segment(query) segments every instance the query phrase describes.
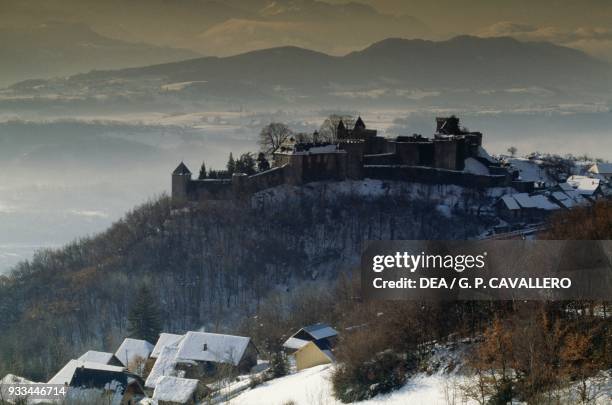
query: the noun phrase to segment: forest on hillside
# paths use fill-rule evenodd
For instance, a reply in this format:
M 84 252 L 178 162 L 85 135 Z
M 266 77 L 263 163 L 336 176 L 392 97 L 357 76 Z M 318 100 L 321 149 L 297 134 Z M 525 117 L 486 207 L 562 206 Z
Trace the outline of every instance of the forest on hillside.
M 358 264 L 362 242 L 366 240 L 419 239 L 463 239 L 477 236 L 496 221 L 484 207 L 490 207 L 494 199 L 482 192 L 465 190 L 452 186 L 424 186 L 416 188 L 380 182 L 364 196 L 340 183 L 307 185 L 302 188 L 283 187 L 271 195 L 260 195 L 247 202 L 232 204 L 205 203 L 191 208 L 174 206 L 168 197 L 163 196 L 135 209 L 101 235 L 76 241 L 60 250 L 42 250 L 30 261 L 19 264 L 10 275 L 0 277 L 0 327 L 4 332 L 0 337 L 0 374 L 12 373 L 43 382 L 70 359 L 87 350 L 114 350 L 128 333 L 128 316 L 138 288 L 147 284 L 161 310 L 164 332 L 177 332 L 205 328 L 209 331 L 235 331 L 243 326 L 249 315 L 255 314 L 267 297 L 284 294 L 287 306 L 311 284 L 316 291 L 332 290 L 339 274 L 348 273 Z M 440 201 L 452 201 L 452 206 L 439 210 Z

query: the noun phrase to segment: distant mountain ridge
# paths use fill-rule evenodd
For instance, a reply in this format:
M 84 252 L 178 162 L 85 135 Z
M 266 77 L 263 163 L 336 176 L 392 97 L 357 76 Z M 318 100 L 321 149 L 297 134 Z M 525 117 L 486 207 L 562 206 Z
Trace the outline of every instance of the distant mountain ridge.
M 111 71 L 97 71 L 45 82 L 21 83 L 12 87 L 14 91 L 37 95 L 49 91 L 55 94 L 87 95 L 92 96 L 98 94 L 112 95 L 114 90 L 108 83 L 122 82 L 120 89 L 160 96 L 171 94 L 175 98 L 197 101 L 220 99 L 238 102 L 257 101 L 262 104 L 310 101 L 314 103 L 328 101 L 337 104 L 361 99 L 374 102 L 385 100 L 390 102 L 417 99 L 420 93 L 434 97 L 455 97 L 460 92 L 478 96 L 500 91 L 499 97 L 514 97 L 527 94 L 531 97 L 573 97 L 603 94 L 610 89 L 612 67 L 606 63 L 576 50 L 542 42 L 522 42 L 507 37 L 487 38 L 461 36 L 445 41 L 410 40 L 393 38 L 378 42 L 362 50 L 338 57 L 297 47 L 281 47 L 255 51 L 228 57 L 206 57 L 177 62 Z
M 110 69 L 181 60 L 200 55 L 192 51 L 140 43 L 132 43 L 106 37 L 97 33 L 87 26 L 82 24 L 55 23 L 51 22 L 31 28 L 0 28 L 0 37 L 3 41 L 0 45 L 0 84 L 7 85 L 23 79 L 25 77 L 49 77 L 72 74 L 93 69 Z

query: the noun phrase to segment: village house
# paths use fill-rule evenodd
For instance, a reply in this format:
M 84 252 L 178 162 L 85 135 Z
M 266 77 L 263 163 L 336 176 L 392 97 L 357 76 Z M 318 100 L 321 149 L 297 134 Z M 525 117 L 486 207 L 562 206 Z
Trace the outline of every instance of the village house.
M 189 379 L 167 376 L 163 376 L 158 379 L 152 398 L 154 403 L 158 405 L 173 405 L 177 404 L 194 405 L 200 402 L 211 391 L 202 383 L 195 379 Z
M 574 175 L 567 178 L 567 184 L 571 186 L 580 194 L 585 198 L 589 199 L 590 201 L 594 201 L 604 196 L 604 194 L 601 185 L 601 180 L 597 178 L 593 178 L 585 176 Z
M 149 357 L 154 347 L 152 344 L 144 340 L 130 338 L 126 338 L 119 347 L 114 356 L 119 360 L 121 365 L 127 368 L 133 369 L 142 368 L 142 367 Z
M 209 378 L 220 371 L 223 366 L 227 367 L 227 373 L 245 373 L 250 371 L 257 363 L 258 352 L 250 338 L 246 337 L 211 333 L 201 332 L 189 332 L 184 335 L 162 334 L 152 353 L 156 360 L 145 383 L 146 388 L 155 388 L 160 377 L 167 376 L 201 379 Z
M 612 181 L 612 163 L 596 163 L 589 168 L 588 172 L 603 179 L 607 181 Z
M 538 223 L 543 221 L 552 213 L 562 208 L 562 205 L 557 203 L 551 196 L 543 193 L 532 194 L 526 193 L 516 193 L 514 194 L 507 194 L 501 197 L 496 204 L 497 214 L 506 221 L 512 223 L 520 222 L 531 223 Z
M 90 350 L 80 356 L 77 360 L 84 362 L 90 362 L 103 364 L 122 367 L 123 365 L 121 361 L 112 353 L 103 352 Z
M 144 382 L 139 376 L 123 371 L 117 371 L 96 369 L 84 367 L 80 367 L 75 370 L 72 378 L 69 384 L 71 388 L 68 392 L 66 403 L 103 403 L 113 405 L 135 405 L 145 397 L 144 386 Z
M 333 328 L 326 324 L 320 323 L 313 325 L 303 327 L 284 342 L 283 347 L 294 357 L 297 370 L 301 370 L 319 365 L 332 363 L 336 361 L 332 351 L 338 336 L 338 332 Z
M 47 384 L 64 385 L 75 389 L 69 391 L 73 396 L 70 400 L 75 400 L 102 401 L 114 404 L 124 404 L 128 405 L 135 404 L 144 394 L 144 383 L 137 375 L 127 372 L 124 367 L 91 361 L 77 360 L 71 360 L 49 380 Z M 113 362 L 114 355 L 107 356 L 94 351 L 83 354 L 82 358 L 97 359 L 101 361 Z

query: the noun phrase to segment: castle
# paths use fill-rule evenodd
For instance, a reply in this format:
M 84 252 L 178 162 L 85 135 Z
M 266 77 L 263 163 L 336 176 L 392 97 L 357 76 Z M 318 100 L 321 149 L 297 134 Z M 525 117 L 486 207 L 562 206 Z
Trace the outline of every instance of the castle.
M 316 143 L 317 133 L 313 135 L 314 143 L 297 142 L 295 138 L 288 139 L 273 155 L 273 165 L 270 169 L 250 176 L 235 172 L 230 179 L 214 179 L 194 180 L 187 166 L 182 161 L 172 174 L 172 198 L 189 201 L 228 200 L 243 198 L 262 190 L 284 184 L 299 185 L 315 181 L 326 181 L 359 180 L 364 178 L 405 181 L 435 184 L 452 184 L 473 188 L 505 187 L 510 185 L 520 191 L 529 192 L 533 190 L 533 183 L 516 180 L 513 174 L 489 156 L 482 146 L 482 133 L 469 131 L 461 127 L 459 117 L 436 117 L 436 131 L 432 138 L 417 135 L 388 138 L 379 136 L 376 130 L 368 129 L 360 116 L 350 129 L 341 119 L 334 127 L 334 143 Z

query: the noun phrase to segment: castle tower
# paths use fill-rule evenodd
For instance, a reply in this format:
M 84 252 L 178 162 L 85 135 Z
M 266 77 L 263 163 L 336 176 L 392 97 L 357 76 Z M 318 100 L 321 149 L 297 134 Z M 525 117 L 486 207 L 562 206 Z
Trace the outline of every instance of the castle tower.
M 189 191 L 189 187 L 191 180 L 192 173 L 182 161 L 173 172 L 172 175 L 172 198 L 186 200 L 188 197 Z
M 336 135 L 337 139 L 344 139 L 348 138 L 348 132 L 343 121 L 344 120 L 340 120 L 337 126 Z
M 366 126 L 364 122 L 360 116 L 359 116 L 354 126 L 354 131 L 358 132 L 366 129 Z

